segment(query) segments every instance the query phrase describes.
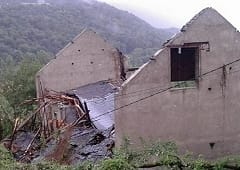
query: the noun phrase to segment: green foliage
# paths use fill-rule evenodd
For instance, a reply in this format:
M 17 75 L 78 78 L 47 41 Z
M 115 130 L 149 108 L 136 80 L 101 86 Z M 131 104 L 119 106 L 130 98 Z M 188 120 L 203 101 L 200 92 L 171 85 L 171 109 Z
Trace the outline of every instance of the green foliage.
M 100 170 L 134 170 L 135 168 L 129 164 L 126 160 L 122 159 L 109 159 L 104 161 L 103 161 L 100 166 L 100 167 L 96 169 Z
M 199 156 L 196 160 L 191 154 L 183 155 L 178 154 L 176 145 L 172 142 L 165 142 L 167 143 L 159 142 L 143 142 L 144 147 L 139 150 L 129 150 L 130 142 L 126 137 L 123 144 L 120 149 L 115 151 L 113 159 L 120 159 L 125 160 L 132 167 L 136 168 L 142 167 L 140 168 L 149 167 L 161 167 L 165 169 L 174 169 L 178 170 L 182 169 L 191 170 L 215 170 L 236 169 L 240 169 L 240 156 L 225 157 L 215 161 L 208 161 L 201 156 Z
M 29 170 L 31 169 L 42 170 L 70 170 L 70 167 L 66 166 L 62 166 L 56 163 L 52 162 L 42 162 L 40 163 L 31 165 L 30 167 L 29 165 Z
M 0 139 L 1 139 L 6 136 L 12 132 L 12 127 L 14 114 L 14 110 L 10 105 L 8 101 L 7 101 L 5 97 L 0 94 Z
M 123 144 L 121 145 L 120 149 L 114 150 L 114 157 L 118 159 L 123 159 L 129 161 L 127 162 L 132 162 L 133 159 L 137 156 L 138 156 L 138 153 L 133 150 L 130 150 L 129 145 L 130 145 L 130 141 L 126 136 L 123 140 Z
M 13 163 L 14 161 L 13 156 L 11 154 L 4 146 L 0 145 L 0 167 L 4 167 L 8 165 Z
M 76 167 L 74 167 L 74 170 L 90 170 L 94 169 L 94 164 L 93 163 L 89 161 L 85 161 L 85 162 L 81 164 Z
M 35 55 L 26 54 L 26 57 L 22 61 L 17 63 L 10 58 L 3 63 L 2 64 L 0 70 L 0 129 L 0 139 L 10 134 L 12 130 L 13 124 L 15 118 L 24 116 L 33 110 L 35 106 L 33 105 L 21 105 L 25 100 L 34 98 L 36 97 L 35 82 L 35 75 L 37 71 L 41 68 L 43 64 L 47 62 L 48 58 L 47 53 L 40 51 Z
M 205 160 L 201 158 L 200 158 L 196 160 L 193 160 L 193 163 L 190 164 L 193 164 L 189 166 L 194 170 L 202 170 L 206 169 L 206 165 L 210 164 Z
M 62 166 L 53 162 L 43 162 L 35 164 L 24 164 L 18 163 L 14 160 L 12 155 L 11 154 L 4 146 L 0 145 L 0 170 L 36 170 L 69 170 L 74 169 L 68 166 Z
M 9 104 L 14 110 L 15 116 L 19 116 L 23 114 L 25 114 L 29 111 L 33 109 L 32 106 L 26 107 L 22 107 L 21 103 L 28 99 L 31 99 L 35 97 L 35 75 L 36 73 L 42 66 L 38 59 L 24 59 L 20 64 L 7 70 L 1 83 L 1 94 L 5 97 Z
M 157 142 L 158 143 L 153 143 L 146 145 L 140 150 L 136 151 L 132 151 L 128 148 L 126 148 L 128 144 L 123 144 L 125 145 L 118 150 L 114 152 L 113 158 L 104 160 L 96 163 L 89 162 L 87 161 L 80 165 L 74 166 L 66 166 L 60 165 L 54 162 L 42 162 L 35 164 L 24 164 L 18 163 L 14 160 L 12 156 L 4 147 L 0 145 L 0 169 L 2 168 L 8 170 L 8 169 L 27 170 L 65 170 L 136 170 L 140 168 L 159 167 L 164 169 L 181 170 L 181 169 L 188 170 L 217 170 L 236 169 L 240 169 L 240 157 L 238 156 L 227 157 L 214 161 L 206 161 L 203 157 L 199 156 L 199 158 L 195 159 L 190 155 L 181 155 L 177 154 L 177 150 L 176 145 L 172 142 L 163 143 Z M 127 151 L 127 153 L 124 152 Z

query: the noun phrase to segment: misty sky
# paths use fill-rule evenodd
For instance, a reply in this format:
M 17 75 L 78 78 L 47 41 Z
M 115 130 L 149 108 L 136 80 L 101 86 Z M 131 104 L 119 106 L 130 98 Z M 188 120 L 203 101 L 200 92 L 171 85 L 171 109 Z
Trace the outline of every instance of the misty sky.
M 240 29 L 240 0 L 97 0 L 100 1 L 105 2 L 114 6 L 120 9 L 126 10 L 138 16 L 146 21 L 152 25 L 156 27 L 162 28 L 171 27 L 177 27 L 179 28 L 191 19 L 197 13 L 204 8 L 209 7 L 213 7 L 219 12 L 237 28 Z

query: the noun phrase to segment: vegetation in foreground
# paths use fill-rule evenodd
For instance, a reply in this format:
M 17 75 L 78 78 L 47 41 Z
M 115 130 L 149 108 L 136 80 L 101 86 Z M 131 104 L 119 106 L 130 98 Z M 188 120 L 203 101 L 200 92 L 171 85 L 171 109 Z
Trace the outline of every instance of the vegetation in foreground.
M 16 170 L 14 169 L 23 170 L 73 170 L 136 170 L 140 168 L 161 167 L 167 169 L 182 170 L 180 169 L 189 170 L 224 170 L 231 169 L 235 170 L 240 169 L 240 157 L 228 157 L 211 162 L 204 159 L 200 156 L 195 160 L 190 154 L 186 155 L 180 155 L 178 154 L 176 145 L 172 142 L 164 143 L 157 142 L 150 145 L 145 145 L 142 150 L 134 151 L 130 150 L 128 143 L 122 146 L 119 150 L 115 150 L 114 155 L 112 159 L 107 159 L 97 163 L 85 162 L 84 164 L 76 166 L 59 165 L 59 164 L 52 162 L 43 162 L 35 164 L 25 164 L 17 163 L 13 158 L 11 154 L 2 146 L 0 146 L 0 169 L 11 170 Z

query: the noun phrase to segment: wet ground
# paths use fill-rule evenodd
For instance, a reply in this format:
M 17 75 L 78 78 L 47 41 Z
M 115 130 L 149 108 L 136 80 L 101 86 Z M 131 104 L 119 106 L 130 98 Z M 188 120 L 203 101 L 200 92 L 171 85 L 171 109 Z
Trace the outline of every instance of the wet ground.
M 15 158 L 19 161 L 23 162 L 34 163 L 39 162 L 43 160 L 54 160 L 60 163 L 65 164 L 79 164 L 85 161 L 91 161 L 95 162 L 102 159 L 112 157 L 112 149 L 114 145 L 113 132 L 113 128 L 109 128 L 108 130 L 102 131 L 92 127 L 73 127 L 70 129 L 66 129 L 61 132 L 56 132 L 48 141 L 45 139 L 40 137 L 36 137 L 30 148 L 28 152 L 26 151 L 35 135 L 35 134 L 31 132 L 21 131 L 17 132 L 12 143 L 12 152 Z

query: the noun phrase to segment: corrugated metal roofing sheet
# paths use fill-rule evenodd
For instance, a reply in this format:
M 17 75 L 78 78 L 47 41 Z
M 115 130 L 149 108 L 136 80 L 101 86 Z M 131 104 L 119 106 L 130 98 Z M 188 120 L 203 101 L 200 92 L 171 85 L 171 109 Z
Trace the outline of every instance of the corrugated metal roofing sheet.
M 73 90 L 72 92 L 78 97 L 81 102 L 86 102 L 89 110 L 90 110 L 89 115 L 92 122 L 99 130 L 105 130 L 113 126 L 114 124 L 114 112 L 111 111 L 114 110 L 115 106 L 114 101 L 114 94 L 118 92 L 118 88 L 114 86 L 108 82 L 104 81 L 100 81 L 100 82 L 95 83 L 79 87 L 79 88 Z M 106 114 L 102 115 L 102 114 L 108 112 L 110 113 Z

